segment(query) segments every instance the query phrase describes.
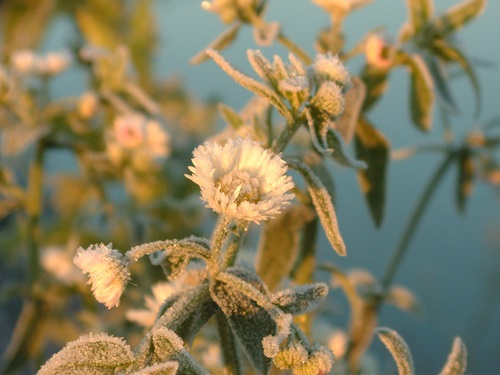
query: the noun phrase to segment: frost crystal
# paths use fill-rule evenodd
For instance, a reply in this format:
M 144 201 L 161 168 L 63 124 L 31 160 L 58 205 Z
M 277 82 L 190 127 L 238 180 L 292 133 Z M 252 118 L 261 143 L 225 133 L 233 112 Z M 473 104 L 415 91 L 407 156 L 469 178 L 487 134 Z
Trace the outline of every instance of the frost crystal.
M 251 221 L 258 223 L 273 217 L 289 204 L 294 195 L 287 192 L 294 187 L 291 177 L 286 175 L 287 167 L 284 161 L 278 156 L 263 148 L 259 143 L 249 139 L 242 138 L 228 139 L 223 146 L 213 142 L 207 142 L 194 150 L 193 166 L 189 168 L 192 174 L 185 176 L 200 186 L 202 198 L 206 205 L 218 213 L 223 213 L 233 218 Z
M 85 273 L 89 274 L 89 279 L 88 284 L 92 284 L 92 290 L 97 301 L 105 304 L 108 309 L 119 305 L 119 301 L 127 283 L 130 278 L 130 274 L 123 256 L 119 251 L 112 249 L 111 244 L 107 246 L 101 244 L 96 245 L 91 245 L 88 249 L 79 248 L 77 253 L 74 259 L 74 263 Z

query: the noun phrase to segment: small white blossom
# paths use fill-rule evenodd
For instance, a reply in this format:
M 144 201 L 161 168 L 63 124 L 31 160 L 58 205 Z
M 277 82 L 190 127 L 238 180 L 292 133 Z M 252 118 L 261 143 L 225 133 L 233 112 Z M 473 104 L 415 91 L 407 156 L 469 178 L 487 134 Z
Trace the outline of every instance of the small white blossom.
M 52 52 L 45 55 L 39 55 L 30 50 L 21 50 L 13 53 L 11 57 L 11 63 L 15 70 L 25 74 L 55 75 L 66 69 L 70 64 L 72 60 L 72 56 L 67 51 L 59 52 Z
M 11 56 L 11 64 L 15 70 L 25 74 L 32 73 L 35 71 L 37 63 L 37 56 L 33 51 L 29 50 L 20 50 L 15 52 Z
M 280 157 L 265 149 L 258 142 L 245 138 L 228 139 L 223 146 L 214 142 L 207 142 L 194 150 L 193 166 L 189 167 L 192 174 L 185 176 L 200 186 L 202 198 L 206 205 L 218 213 L 225 214 L 229 217 L 251 221 L 258 223 L 273 217 L 289 204 L 294 195 L 287 192 L 294 187 L 291 177 L 286 175 L 287 168 L 286 164 Z
M 112 249 L 111 244 L 107 246 L 101 244 L 96 245 L 91 245 L 88 249 L 79 248 L 77 253 L 74 259 L 74 263 L 85 273 L 89 276 L 88 284 L 92 284 L 92 290 L 97 301 L 103 303 L 109 309 L 119 305 L 120 298 L 130 277 L 130 273 L 127 267 L 127 263 L 124 257 L 119 251 Z
M 383 37 L 377 34 L 370 34 L 366 40 L 365 45 L 365 51 L 366 59 L 367 63 L 380 69 L 388 69 L 392 65 L 394 56 L 394 51 L 389 50 L 387 42 Z
M 107 146 L 108 154 L 112 161 L 118 164 L 125 156 L 131 156 L 137 165 L 148 163 L 152 160 L 158 158 L 164 158 L 168 156 L 170 151 L 168 134 L 159 123 L 140 114 L 135 113 L 117 117 L 113 123 L 113 127 L 108 133 L 108 142 Z
M 49 246 L 41 250 L 41 265 L 46 271 L 61 281 L 67 284 L 83 283 L 83 276 L 75 266 L 72 261 L 73 255 L 64 248 L 59 246 Z

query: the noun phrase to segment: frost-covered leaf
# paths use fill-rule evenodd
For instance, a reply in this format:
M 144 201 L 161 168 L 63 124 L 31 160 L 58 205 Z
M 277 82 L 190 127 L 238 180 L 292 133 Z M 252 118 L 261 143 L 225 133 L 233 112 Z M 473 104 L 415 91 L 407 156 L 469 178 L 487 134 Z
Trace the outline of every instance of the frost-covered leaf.
M 210 297 L 208 287 L 205 283 L 200 286 L 181 290 L 167 299 L 159 310 L 159 320 L 162 325 L 171 329 L 185 341 L 191 343 L 195 335 L 217 310 L 217 307 Z
M 160 363 L 150 366 L 144 368 L 129 375 L 173 375 L 177 374 L 177 372 L 179 365 L 176 361 L 168 361 L 166 362 Z
M 242 292 L 242 285 L 249 285 L 257 290 L 255 292 L 260 294 L 262 298 L 266 298 L 267 292 L 256 274 L 247 268 L 239 266 L 229 268 L 225 271 L 239 282 L 229 282 L 215 281 L 211 288 L 212 297 L 224 313 L 234 334 L 239 340 L 249 359 L 255 369 L 263 374 L 267 374 L 271 360 L 264 355 L 262 340 L 265 336 L 275 335 L 276 325 L 267 310 L 262 307 Z
M 290 119 L 290 114 L 287 108 L 283 103 L 277 93 L 267 86 L 245 75 L 234 68 L 215 50 L 207 50 L 206 52 L 221 68 L 225 72 L 239 84 L 250 91 L 267 99 L 285 118 Z
M 361 109 L 365 100 L 366 92 L 366 87 L 363 81 L 357 77 L 351 77 L 352 86 L 345 95 L 345 107 L 344 112 L 341 116 L 335 123 L 335 128 L 339 133 L 346 144 L 350 143 L 354 135 L 356 126 L 357 125 Z
M 236 339 L 230 326 L 225 316 L 220 309 L 216 314 L 217 329 L 221 344 L 222 355 L 224 364 L 227 370 L 230 374 L 239 375 L 243 375 Z
M 388 328 L 378 328 L 376 331 L 380 339 L 391 353 L 397 365 L 399 375 L 414 375 L 414 368 L 412 356 L 410 351 L 406 343 L 400 335 L 395 331 Z
M 459 154 L 457 160 L 457 172 L 456 197 L 456 201 L 457 207 L 460 212 L 464 212 L 466 201 L 472 192 L 475 174 L 475 169 L 472 154 L 469 149 L 465 148 Z
M 417 314 L 421 312 L 421 306 L 418 300 L 412 292 L 408 289 L 404 287 L 400 286 L 393 286 L 389 292 L 386 298 L 386 302 L 394 305 L 402 310 L 411 312 Z
M 410 22 L 416 32 L 422 29 L 432 16 L 434 10 L 433 7 L 433 0 L 407 0 L 407 6 L 408 6 Z
M 271 290 L 275 290 L 279 285 L 283 279 L 289 275 L 297 258 L 300 233 L 299 232 L 304 224 L 314 219 L 315 215 L 312 209 L 304 205 L 293 205 L 280 214 L 278 217 L 265 223 L 261 236 L 255 262 L 256 271 Z
M 308 186 L 308 190 L 321 223 L 325 231 L 327 238 L 334 249 L 339 255 L 344 256 L 346 255 L 346 248 L 338 227 L 337 219 L 331 196 L 330 195 L 323 184 L 310 168 L 305 164 L 297 160 L 293 160 L 288 162 L 289 167 L 297 170 L 302 174 L 306 181 Z
M 459 337 L 455 337 L 453 344 L 452 349 L 449 355 L 446 363 L 439 375 L 462 375 L 465 373 L 467 365 L 467 350 L 465 345 Z
M 134 361 L 134 356 L 129 346 L 120 338 L 110 336 L 106 334 L 90 334 L 81 337 L 77 340 L 69 343 L 59 352 L 52 356 L 43 367 L 39 370 L 38 375 L 51 375 L 55 374 L 68 375 L 76 375 L 84 373 L 89 375 L 114 374 L 117 367 L 128 365 Z
M 240 22 L 235 24 L 231 26 L 221 34 L 205 48 L 200 52 L 190 59 L 190 64 L 198 64 L 203 62 L 210 58 L 206 51 L 208 49 L 213 49 L 211 50 L 221 51 L 230 45 L 234 41 L 237 36 L 241 26 Z
M 367 164 L 363 161 L 357 160 L 353 158 L 347 150 L 343 140 L 339 133 L 335 130 L 331 128 L 327 130 L 326 138 L 328 147 L 331 150 L 333 150 L 330 156 L 336 161 L 340 164 L 344 166 L 356 169 L 367 169 Z
M 315 283 L 317 284 L 304 285 L 298 286 L 290 289 L 286 289 L 272 295 L 271 299 L 272 303 L 276 305 L 287 314 L 298 315 L 302 315 L 315 309 L 327 296 L 329 289 L 325 283 Z
M 178 363 L 179 367 L 178 373 L 182 374 L 191 375 L 207 375 L 209 374 L 191 355 L 184 347 L 182 339 L 173 331 L 163 327 L 153 330 L 153 345 L 154 347 L 152 361 L 155 362 L 162 363 L 166 360 L 172 360 Z
M 386 184 L 386 175 L 389 158 L 390 144 L 386 137 L 366 120 L 365 118 L 361 118 L 356 129 L 355 147 L 357 157 L 368 165 L 368 169 L 358 170 L 358 183 L 368 205 L 373 221 L 378 228 L 383 220 L 385 206 Z
M 280 32 L 280 26 L 279 22 L 272 22 L 270 23 L 266 23 L 262 26 L 258 27 L 254 27 L 253 32 L 254 38 L 257 44 L 261 46 L 268 46 L 272 44 L 277 37 Z
M 436 18 L 433 23 L 434 27 L 443 35 L 447 35 L 461 28 L 467 23 L 481 14 L 485 8 L 487 1 L 485 0 L 470 0 L 468 1 L 464 1 L 452 7 L 442 15 Z
M 432 126 L 432 120 L 434 100 L 434 87 L 430 72 L 423 58 L 418 55 L 412 55 L 408 57 L 407 63 L 410 70 L 410 106 L 411 116 L 414 123 L 420 130 L 429 131 Z

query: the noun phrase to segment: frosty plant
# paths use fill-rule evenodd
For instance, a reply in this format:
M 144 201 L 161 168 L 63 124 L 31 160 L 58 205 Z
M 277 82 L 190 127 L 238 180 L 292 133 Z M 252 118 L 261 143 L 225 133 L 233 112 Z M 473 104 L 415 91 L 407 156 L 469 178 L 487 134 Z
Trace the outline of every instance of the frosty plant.
M 457 169 L 455 193 L 458 210 L 463 211 L 477 177 L 499 184 L 497 120 L 487 121 L 460 139 L 453 134 L 451 116 L 458 112 L 447 72 L 456 67 L 469 79 L 480 111 L 479 83 L 473 65 L 456 40 L 456 32 L 483 11 L 485 0 L 468 0 L 438 15 L 431 0 L 407 0 L 408 18 L 395 39 L 376 28 L 347 50 L 344 22 L 351 13 L 370 4 L 370 0 L 312 0 L 329 15 L 330 24 L 319 31 L 313 57 L 285 36 L 282 25 L 264 19 L 271 2 L 264 0 L 203 0 L 201 8 L 220 17 L 227 29 L 190 61 L 194 64 L 209 60 L 254 96 L 241 112 L 221 103 L 216 106 L 228 127 L 216 135 L 208 125 L 213 109 L 195 105 L 177 85 L 156 82 L 150 70 L 154 32 L 150 22 L 153 12 L 149 1 L 129 1 L 120 16 L 116 17 L 119 0 L 99 2 L 87 0 L 78 5 L 40 1 L 28 18 L 19 17 L 17 8 L 0 4 L 0 19 L 7 32 L 4 65 L 0 66 L 0 113 L 3 117 L 0 180 L 0 218 L 13 228 L 15 214 L 25 221 L 24 229 L 11 231 L 12 243 L 25 243 L 27 264 L 23 286 L 24 305 L 0 368 L 0 373 L 11 373 L 22 367 L 28 356 L 39 359 L 49 349 L 51 328 L 63 322 L 69 333 L 61 341 L 71 341 L 40 368 L 38 374 L 269 374 L 286 373 L 298 375 L 378 373 L 369 346 L 377 335 L 393 356 L 400 375 L 415 374 L 410 348 L 396 331 L 379 327 L 379 311 L 388 303 L 413 313 L 420 310 L 419 301 L 406 286 L 394 284 L 395 276 L 438 184 L 453 164 Z M 371 110 L 383 99 L 393 71 L 402 68 L 408 77 L 408 119 L 423 135 L 435 127 L 433 113 L 442 112 L 443 140 L 437 144 L 414 146 L 392 153 L 400 160 L 428 150 L 444 155 L 417 203 L 380 279 L 364 269 L 343 270 L 335 263 L 318 262 L 318 237 L 324 236 L 334 259 L 360 249 L 350 249 L 340 230 L 351 224 L 336 214 L 334 180 L 326 163 L 332 161 L 355 172 L 373 222 L 379 228 L 383 223 L 386 198 L 386 176 L 391 154 L 390 140 L 373 122 Z M 74 18 L 78 32 L 72 56 L 65 52 L 40 54 L 27 47 L 25 28 L 56 8 Z M 253 71 L 251 75 L 237 69 L 222 53 L 249 27 L 258 46 L 279 43 L 290 52 L 284 57 L 249 48 L 246 55 Z M 324 316 L 333 315 L 325 301 L 330 287 L 343 289 L 350 307 L 347 328 L 327 326 L 318 334 L 317 327 Z M 52 80 L 69 69 L 80 69 L 90 83 L 76 98 L 52 98 Z M 59 179 L 47 174 L 47 156 L 62 150 L 74 160 L 80 173 Z M 466 371 L 467 353 L 463 340 L 456 338 L 441 375 L 460 375 Z M 17 173 L 7 160 L 28 158 L 27 178 Z M 351 58 L 362 54 L 365 62 L 358 73 L 348 67 Z M 317 282 L 316 270 L 331 275 L 331 283 Z M 146 296 L 144 309 L 134 305 L 151 286 L 153 296 Z M 101 333 L 79 335 L 84 332 L 105 330 L 119 337 Z M 64 237 L 65 247 L 50 245 Z M 99 303 L 111 311 L 103 315 Z M 89 286 L 82 285 L 82 273 Z

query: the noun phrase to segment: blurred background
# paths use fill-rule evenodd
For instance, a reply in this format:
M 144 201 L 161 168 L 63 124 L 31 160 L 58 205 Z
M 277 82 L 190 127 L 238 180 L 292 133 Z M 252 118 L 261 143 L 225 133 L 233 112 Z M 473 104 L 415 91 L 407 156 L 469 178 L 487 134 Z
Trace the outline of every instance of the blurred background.
M 454 203 L 456 170 L 452 168 L 438 188 L 396 277 L 396 283 L 409 287 L 422 303 L 423 311 L 418 317 L 385 306 L 379 324 L 397 330 L 409 345 L 413 353 L 417 374 L 436 374 L 441 369 L 455 336 L 461 336 L 469 349 L 469 374 L 497 374 L 500 351 L 500 222 L 499 195 L 489 184 L 476 183 L 464 214 L 459 214 Z M 348 256 L 341 259 L 331 250 L 325 238 L 321 237 L 321 258 L 345 269 L 365 268 L 377 276 L 381 276 L 417 200 L 440 159 L 430 152 L 405 160 L 390 162 L 386 211 L 382 228 L 375 228 L 357 184 L 355 171 L 330 163 L 336 186 L 336 206 L 340 228 L 347 246 Z M 176 77 L 186 87 L 187 92 L 201 101 L 221 101 L 239 111 L 252 95 L 234 82 L 211 61 L 195 66 L 189 64 L 190 59 L 225 29 L 216 16 L 205 12 L 200 6 L 200 1 L 186 0 L 159 0 L 154 3 L 159 39 L 153 65 L 157 77 Z M 453 81 L 452 88 L 461 113 L 451 118 L 455 133 L 459 139 L 480 122 L 500 116 L 500 68 L 499 27 L 500 1 L 490 1 L 483 15 L 460 32 L 459 37 L 469 55 L 481 65 L 477 70 L 482 92 L 482 109 L 479 118 L 474 117 L 474 97 L 470 83 L 462 76 Z M 442 139 L 439 113 L 435 114 L 434 128 L 430 134 L 423 134 L 410 125 L 408 106 L 409 76 L 399 71 L 391 75 L 389 91 L 369 117 L 389 138 L 393 149 L 428 143 Z M 311 55 L 315 55 L 314 40 L 319 29 L 329 24 L 329 17 L 309 0 L 270 0 L 266 21 L 280 21 L 285 34 Z M 346 20 L 345 31 L 348 46 L 352 46 L 367 32 L 383 25 L 385 35 L 394 37 L 407 16 L 405 0 L 377 0 L 372 4 L 355 12 Z M 246 58 L 246 48 L 259 49 L 270 59 L 274 53 L 284 57 L 289 53 L 280 46 L 256 47 L 250 29 L 244 29 L 235 44 L 222 53 L 235 66 L 247 73 L 253 72 Z M 60 50 L 68 47 L 74 38 L 74 27 L 68 17 L 60 16 L 52 21 L 42 43 L 42 51 Z M 57 78 L 52 89 L 55 97 L 79 94 L 84 79 L 75 71 L 70 70 Z M 344 327 L 347 314 L 347 306 L 340 290 L 333 290 L 327 305 L 333 311 L 330 320 L 334 325 Z M 52 159 L 53 168 L 70 168 L 73 162 L 62 157 Z M 377 342 L 371 348 L 381 360 L 389 360 L 389 354 Z M 436 0 L 436 12 L 443 11 L 457 2 L 452 0 Z M 360 57 L 349 61 L 348 68 L 355 75 L 363 63 Z M 2 337 L 6 336 L 7 319 L 2 319 Z

